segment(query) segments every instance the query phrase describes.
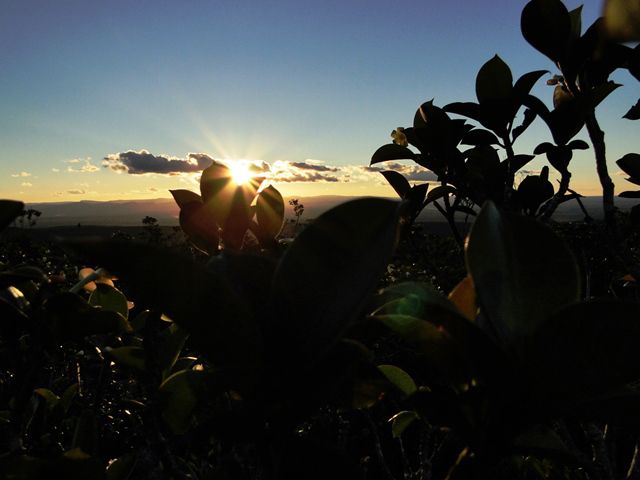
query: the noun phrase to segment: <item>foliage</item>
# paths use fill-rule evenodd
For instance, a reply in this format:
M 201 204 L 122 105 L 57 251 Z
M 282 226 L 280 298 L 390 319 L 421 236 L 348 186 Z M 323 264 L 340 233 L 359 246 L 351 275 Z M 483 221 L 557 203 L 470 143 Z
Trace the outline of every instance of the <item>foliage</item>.
M 577 265 L 566 245 L 547 228 L 528 218 L 501 212 L 490 203 L 481 212 L 469 236 L 466 253 L 469 276 L 455 288 L 447 301 L 428 284 L 407 283 L 390 286 L 383 293 L 374 317 L 412 344 L 422 363 L 416 372 L 430 380 L 417 389 L 406 387 L 415 383 L 406 372 L 390 378 L 405 394 L 401 412 L 391 417 L 395 437 L 401 435 L 413 422 L 422 421 L 427 426 L 451 428 L 460 440 L 459 453 L 448 478 L 496 478 L 505 467 L 505 463 L 521 456 L 528 458 L 529 470 L 541 469 L 543 459 L 594 469 L 594 464 L 583 464 L 581 456 L 553 427 L 558 418 L 567 416 L 585 421 L 615 421 L 617 414 L 631 419 L 638 413 L 625 399 L 635 397 L 636 391 L 624 386 L 640 376 L 640 367 L 633 347 L 640 339 L 639 304 L 626 301 L 600 300 L 579 301 L 581 290 Z M 624 413 L 602 403 L 626 405 Z M 531 471 L 528 478 L 545 478 L 543 473 Z
M 264 178 L 252 176 L 246 184 L 236 185 L 233 180 L 231 170 L 225 165 L 215 161 L 203 171 L 200 181 L 200 195 L 188 190 L 172 190 L 171 192 L 180 209 L 180 225 L 193 244 L 199 249 L 210 254 L 216 254 L 223 248 L 238 250 L 243 248 L 247 232 L 251 232 L 262 248 L 273 249 L 284 220 L 284 202 L 282 196 L 275 187 L 269 186 L 260 190 Z
M 415 114 L 412 128 L 397 128 L 392 133 L 393 143 L 381 147 L 372 155 L 371 164 L 394 160 L 411 160 L 436 174 L 439 185 L 428 192 L 428 184 L 412 186 L 399 172 L 388 171 L 381 172 L 400 197 L 411 200 L 413 206 L 411 220 L 415 219 L 422 209 L 432 203 L 443 215 L 460 241 L 461 237 L 456 228 L 456 214 L 475 215 L 478 208 L 488 199 L 505 208 L 548 219 L 560 203 L 581 197 L 569 188 L 571 175 L 569 166 L 574 150 L 588 148 L 587 142 L 571 139 L 586 125 L 596 156 L 597 170 L 602 184 L 606 219 L 613 223 L 613 185 L 607 171 L 603 136 L 595 116 L 595 107 L 619 86 L 607 78 L 617 68 L 626 68 L 635 76 L 638 71 L 639 50 L 615 42 L 605 35 L 601 18 L 583 33 L 581 27 L 581 7 L 569 13 L 561 0 L 531 0 L 523 9 L 521 23 L 522 35 L 535 48 L 550 58 L 560 69 L 561 75 L 556 75 L 546 83 L 554 87 L 552 111 L 529 91 L 547 71 L 527 72 L 514 82 L 511 70 L 497 54 L 481 67 L 476 78 L 476 102 L 456 102 L 439 109 L 431 100 L 421 105 Z M 542 119 L 551 133 L 554 143 L 544 142 L 536 147 L 532 154 L 515 154 L 515 143 L 537 117 Z M 545 166 L 540 174 L 527 176 L 516 188 L 515 181 L 516 173 L 528 164 L 535 156 L 545 154 L 549 163 L 562 177 L 557 191 L 548 179 L 549 169 Z M 450 117 L 450 113 L 462 116 L 465 120 Z M 523 113 L 520 123 L 516 122 L 521 109 Z M 503 149 L 503 160 L 495 148 Z M 467 123 L 466 118 L 474 121 L 478 126 Z

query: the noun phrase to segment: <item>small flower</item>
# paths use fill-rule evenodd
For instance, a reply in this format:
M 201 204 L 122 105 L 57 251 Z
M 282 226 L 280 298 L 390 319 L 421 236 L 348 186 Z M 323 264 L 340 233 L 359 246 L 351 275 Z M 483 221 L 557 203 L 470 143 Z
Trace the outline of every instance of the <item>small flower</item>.
M 408 141 L 406 136 L 404 133 L 404 128 L 402 127 L 398 127 L 398 128 L 394 130 L 391 134 L 392 140 L 393 138 L 393 143 L 403 146 L 408 146 Z

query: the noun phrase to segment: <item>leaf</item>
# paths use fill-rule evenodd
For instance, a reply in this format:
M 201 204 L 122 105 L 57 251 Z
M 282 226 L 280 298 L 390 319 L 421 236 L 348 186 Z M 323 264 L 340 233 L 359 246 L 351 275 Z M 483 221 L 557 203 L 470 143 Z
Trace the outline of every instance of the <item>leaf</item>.
M 154 356 L 157 364 L 165 375 L 169 373 L 177 360 L 189 335 L 184 329 L 180 328 L 177 324 L 173 323 L 159 333 L 158 346 Z
M 417 391 L 417 387 L 414 381 L 408 373 L 399 367 L 392 365 L 378 365 L 378 370 L 396 387 L 407 396 L 412 394 Z
M 284 212 L 285 210 L 284 201 L 279 191 L 272 185 L 270 185 L 258 194 L 256 206 L 256 213 L 257 221 L 261 228 L 268 238 L 275 239 L 280 232 L 282 228 L 284 220 Z
M 388 144 L 380 147 L 373 155 L 370 163 L 371 165 L 390 160 L 402 160 L 404 159 L 415 160 L 416 154 L 406 147 L 395 144 Z
M 202 204 L 203 202 L 201 196 L 189 190 L 181 189 L 175 190 L 169 190 L 173 197 L 177 205 L 182 208 L 189 203 L 195 203 Z
M 640 118 L 640 100 L 638 100 L 634 106 L 630 108 L 627 112 L 623 117 L 624 119 L 633 120 L 639 120 Z
M 41 397 L 46 403 L 49 410 L 52 410 L 58 403 L 60 399 L 55 393 L 48 389 L 44 388 L 38 388 L 34 390 L 34 393 Z
M 128 321 L 119 313 L 92 307 L 78 295 L 71 293 L 62 293 L 48 299 L 44 306 L 44 311 L 46 322 L 53 332 L 56 341 L 63 342 L 70 340 L 78 340 L 90 335 L 114 333 L 127 333 L 132 331 Z
M 531 90 L 535 84 L 541 77 L 550 72 L 546 70 L 536 70 L 524 74 L 514 83 L 513 87 L 513 91 L 518 108 L 521 103 L 529 94 Z
M 401 174 L 395 171 L 388 170 L 386 171 L 382 171 L 380 172 L 385 178 L 395 191 L 402 199 L 406 198 L 407 194 L 411 190 L 411 186 L 405 177 Z
M 618 41 L 636 41 L 640 40 L 640 5 L 637 1 L 631 0 L 606 0 L 604 10 L 604 22 L 606 30 L 609 36 Z
M 412 411 L 402 411 L 393 416 L 389 420 L 392 424 L 392 434 L 394 438 L 399 438 L 406 429 L 417 420 L 420 418 L 416 412 Z
M 257 326 L 244 299 L 239 298 L 226 279 L 174 251 L 153 245 L 107 240 L 103 241 L 83 241 L 67 242 L 68 246 L 98 264 L 103 265 L 119 277 L 127 286 L 132 299 L 142 307 L 147 306 L 165 313 L 190 334 L 192 346 L 218 365 L 237 369 L 241 373 L 249 373 L 254 369 L 261 354 L 261 342 Z
M 622 191 L 618 196 L 622 198 L 640 198 L 640 191 Z
M 406 200 L 410 202 L 410 205 L 413 209 L 415 215 L 419 214 L 423 207 L 423 203 L 427 194 L 430 184 L 428 183 L 424 183 L 415 185 L 410 189 L 407 195 Z
M 571 34 L 572 27 L 570 13 L 560 0 L 531 0 L 524 8 L 521 15 L 521 31 L 526 41 L 539 51 L 548 57 L 555 63 L 563 59 Z
M 8 225 L 12 222 L 23 212 L 25 207 L 23 203 L 21 202 L 10 200 L 0 200 L 0 231 L 4 230 Z
M 200 187 L 202 202 L 207 203 L 214 201 L 218 203 L 224 203 L 227 199 L 225 198 L 226 188 L 231 181 L 232 176 L 229 168 L 224 164 L 214 161 L 209 167 L 203 170 L 200 180 Z
M 511 159 L 511 163 L 510 167 L 511 171 L 516 172 L 522 168 L 535 158 L 535 155 L 519 154 L 515 154 Z
M 482 146 L 490 145 L 499 144 L 498 138 L 491 132 L 487 130 L 481 129 L 473 129 L 464 136 L 461 143 L 465 145 L 471 145 L 475 146 L 484 145 Z
M 533 122 L 538 115 L 531 109 L 527 108 L 524 112 L 522 124 L 512 129 L 512 142 L 514 142 Z
M 451 303 L 456 306 L 456 307 L 464 317 L 471 321 L 474 321 L 477 315 L 477 307 L 475 291 L 472 278 L 468 275 L 459 282 L 449 294 L 448 298 Z
M 500 212 L 493 203 L 487 201 L 471 229 L 466 248 L 466 259 L 469 273 L 473 279 L 480 309 L 488 319 L 494 333 L 508 350 L 522 351 L 524 339 L 530 336 L 549 316 L 562 307 L 578 300 L 580 291 L 579 272 L 572 253 L 562 240 L 547 227 L 533 219 Z
M 554 402 L 562 400 L 581 399 L 588 395 L 603 393 L 612 388 L 640 378 L 640 359 L 637 354 L 637 345 L 640 340 L 640 304 L 613 300 L 597 300 L 571 305 L 557 312 L 537 329 L 528 342 L 525 357 L 534 384 L 532 390 L 548 401 Z
M 182 370 L 168 377 L 160 386 L 158 391 L 160 400 L 161 410 L 161 417 L 175 435 L 181 435 L 186 434 L 194 422 L 193 414 L 202 398 L 205 388 L 204 384 L 206 376 L 203 372 L 194 370 Z
M 582 34 L 582 12 L 583 6 L 581 5 L 576 8 L 570 11 L 569 14 L 571 22 L 571 39 L 574 41 L 580 38 Z
M 454 102 L 442 108 L 447 112 L 452 113 L 464 116 L 480 122 L 481 120 L 480 105 L 476 103 L 472 102 Z
M 616 161 L 617 165 L 627 174 L 631 177 L 636 178 L 640 178 L 640 154 L 634 153 L 628 153 Z
M 135 467 L 136 461 L 136 455 L 132 453 L 127 453 L 109 462 L 105 472 L 106 476 L 106 480 L 128 480 L 131 476 Z
M 147 368 L 146 361 L 146 354 L 143 347 L 129 346 L 123 346 L 121 347 L 111 348 L 105 351 L 110 359 L 118 366 L 138 372 L 145 372 Z
M 326 212 L 303 230 L 285 252 L 274 275 L 268 309 L 270 324 L 267 329 L 269 337 L 267 342 L 273 355 L 289 362 L 293 357 L 299 365 L 316 361 L 332 345 L 365 305 L 369 296 L 374 290 L 395 246 L 402 204 L 378 198 L 363 198 L 344 203 Z
M 426 197 L 426 202 L 427 204 L 435 201 L 447 195 L 452 194 L 457 194 L 457 189 L 452 186 L 448 185 L 440 185 L 430 190 Z
M 567 147 L 572 150 L 585 150 L 589 148 L 589 146 L 586 142 L 582 140 L 577 139 L 572 141 L 567 144 Z
M 103 283 L 97 283 L 96 288 L 91 294 L 88 301 L 89 305 L 100 307 L 107 311 L 110 311 L 118 313 L 126 319 L 128 318 L 128 303 L 124 294 L 114 287 Z
M 511 97 L 513 85 L 513 80 L 510 68 L 497 54 L 492 59 L 486 62 L 480 69 L 476 78 L 476 94 L 481 108 L 486 104 L 493 105 L 497 102 L 501 102 L 505 101 Z

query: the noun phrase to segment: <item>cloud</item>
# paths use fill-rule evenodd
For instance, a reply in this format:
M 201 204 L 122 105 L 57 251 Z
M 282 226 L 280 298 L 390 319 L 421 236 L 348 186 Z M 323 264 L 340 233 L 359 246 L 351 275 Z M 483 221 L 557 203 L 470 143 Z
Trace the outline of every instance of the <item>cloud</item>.
M 21 183 L 21 186 L 24 187 L 32 187 L 33 185 L 32 183 L 28 182 L 25 182 Z
M 52 168 L 51 170 L 53 171 L 51 172 L 58 173 L 60 172 L 60 169 L 56 168 Z
M 28 177 L 32 176 L 32 174 L 28 172 L 22 171 L 22 172 L 15 174 L 10 175 L 14 178 L 27 177 Z
M 101 169 L 92 163 L 91 162 L 91 157 L 87 157 L 86 159 L 77 159 L 65 160 L 64 163 L 75 165 L 83 164 L 80 167 L 68 166 L 66 171 L 70 173 L 93 173 L 97 172 Z M 56 169 L 52 169 L 55 171 L 60 171 Z
M 159 189 L 155 187 L 151 187 L 147 190 L 150 192 L 158 192 L 159 190 Z
M 326 167 L 328 166 L 318 164 L 314 164 L 306 162 L 290 162 L 290 166 L 303 170 L 313 170 L 321 172 L 337 172 L 339 168 Z
M 186 158 L 178 158 L 152 154 L 146 150 L 137 151 L 130 151 L 107 155 L 103 160 L 103 166 L 113 171 L 120 173 L 125 172 L 131 174 L 165 174 L 172 175 L 184 173 L 196 173 L 210 166 L 214 159 L 205 153 L 189 153 Z
M 67 194 L 76 195 L 82 195 L 86 193 L 86 190 L 82 189 L 73 189 L 71 190 L 67 190 L 66 192 Z

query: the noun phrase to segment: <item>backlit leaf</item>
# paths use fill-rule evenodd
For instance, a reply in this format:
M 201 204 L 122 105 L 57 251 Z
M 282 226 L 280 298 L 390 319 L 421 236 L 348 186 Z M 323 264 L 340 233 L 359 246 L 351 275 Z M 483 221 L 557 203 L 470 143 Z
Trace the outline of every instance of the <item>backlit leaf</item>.
M 275 238 L 281 231 L 284 220 L 284 212 L 285 210 L 284 201 L 281 194 L 274 186 L 271 185 L 260 192 L 257 198 L 256 209 L 256 213 L 257 221 L 264 233 L 270 238 Z
M 370 164 L 380 163 L 381 162 L 391 160 L 400 160 L 407 159 L 412 160 L 416 158 L 416 154 L 408 148 L 397 144 L 388 144 L 378 148 L 372 157 Z
M 378 198 L 363 198 L 344 203 L 326 212 L 303 230 L 289 247 L 282 258 L 274 276 L 269 306 L 271 342 L 272 354 L 288 359 L 295 358 L 297 363 L 313 362 L 335 342 L 344 330 L 362 310 L 385 268 L 396 243 L 402 204 Z
M 401 174 L 395 171 L 387 170 L 389 171 L 382 171 L 380 172 L 385 178 L 399 196 L 401 198 L 406 198 L 407 195 L 411 187 L 409 183 L 405 177 Z
M 578 300 L 580 291 L 579 274 L 573 255 L 565 243 L 547 227 L 534 219 L 500 212 L 493 203 L 489 202 L 483 208 L 473 226 L 467 242 L 466 255 L 468 269 L 474 283 L 479 305 L 483 313 L 489 320 L 493 331 L 509 350 L 522 351 L 524 339 L 528 337 L 555 312 L 562 307 Z
M 128 318 L 128 305 L 126 297 L 116 288 L 107 284 L 102 283 L 98 283 L 89 298 L 88 303 L 93 306 L 97 306 L 101 307 L 105 310 L 118 313 L 124 317 L 125 319 Z
M 417 420 L 420 418 L 417 413 L 413 411 L 402 411 L 393 416 L 389 420 L 392 424 L 392 434 L 394 438 L 399 438 L 406 429 Z

